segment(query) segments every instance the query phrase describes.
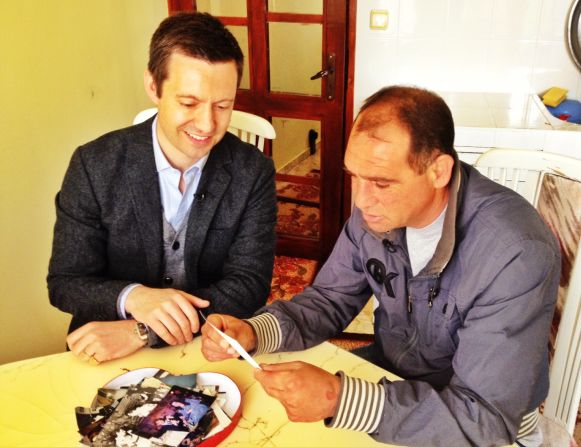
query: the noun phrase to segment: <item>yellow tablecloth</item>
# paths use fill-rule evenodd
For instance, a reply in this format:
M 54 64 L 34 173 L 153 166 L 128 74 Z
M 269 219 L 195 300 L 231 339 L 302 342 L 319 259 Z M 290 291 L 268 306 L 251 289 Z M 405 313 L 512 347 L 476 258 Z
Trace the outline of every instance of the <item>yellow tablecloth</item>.
M 154 350 L 144 349 L 129 357 L 95 366 L 89 364 L 77 358 L 69 352 L 0 365 L 0 446 L 60 447 L 80 445 L 74 410 L 76 406 L 90 406 L 97 389 L 113 378 L 129 370 L 145 367 L 161 368 L 176 374 L 199 372 L 218 372 L 229 376 L 240 388 L 242 395 L 242 417 L 237 427 L 225 441 L 223 445 L 276 447 L 341 446 L 381 446 L 366 434 L 342 430 L 326 428 L 322 422 L 312 423 L 294 423 L 289 421 L 281 404 L 267 395 L 253 377 L 253 368 L 244 361 L 234 360 L 212 363 L 205 360 L 200 351 L 200 337 L 187 345 Z M 262 355 L 257 360 L 268 363 L 301 360 L 315 364 L 331 372 L 342 370 L 351 375 L 375 381 L 385 375 L 391 380 L 397 380 L 396 376 L 329 343 L 325 343 L 303 352 Z

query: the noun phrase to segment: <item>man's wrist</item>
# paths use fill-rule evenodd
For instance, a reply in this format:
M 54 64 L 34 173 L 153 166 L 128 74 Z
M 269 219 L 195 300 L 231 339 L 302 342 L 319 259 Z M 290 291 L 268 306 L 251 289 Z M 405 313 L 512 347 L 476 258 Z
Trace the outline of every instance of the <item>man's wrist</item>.
M 131 314 L 127 311 L 126 307 L 127 299 L 130 293 L 137 287 L 142 284 L 136 283 L 132 283 L 125 287 L 120 293 L 117 300 L 117 313 L 120 319 L 130 319 L 132 318 Z
M 282 334 L 278 320 L 271 313 L 264 313 L 245 320 L 253 329 L 256 339 L 254 355 L 258 355 L 266 353 L 275 352 L 281 346 Z
M 249 321 L 243 320 L 243 323 L 247 325 L 249 329 L 250 333 L 250 345 L 247 350 L 248 352 L 252 352 L 256 351 L 257 346 L 258 342 L 258 337 L 253 325 L 248 322 Z
M 143 323 L 139 322 L 136 321 L 135 324 L 134 329 L 134 333 L 139 339 L 143 344 L 143 346 L 148 345 L 149 345 L 150 335 L 150 330 L 148 326 Z

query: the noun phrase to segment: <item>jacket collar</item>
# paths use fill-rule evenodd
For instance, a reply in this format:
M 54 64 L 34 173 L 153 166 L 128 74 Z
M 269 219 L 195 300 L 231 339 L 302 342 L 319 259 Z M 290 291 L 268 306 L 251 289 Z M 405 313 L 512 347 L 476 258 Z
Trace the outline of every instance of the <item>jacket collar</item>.
M 137 220 L 137 226 L 146 247 L 145 255 L 149 272 L 152 277 L 159 277 L 161 270 L 163 249 L 162 210 L 159 183 L 153 151 L 151 128 L 153 117 L 146 121 L 130 128 L 125 135 L 127 151 L 126 170 L 129 187 L 132 193 L 133 205 Z
M 232 150 L 236 138 L 227 132 L 220 142 L 211 150 L 199 183 L 196 196 L 192 204 L 188 219 L 188 226 L 186 231 L 185 248 L 184 256 L 188 261 L 187 273 L 188 283 L 196 287 L 199 281 L 197 275 L 201 252 L 211 224 L 218 208 L 228 190 L 232 180 L 231 166 L 233 157 Z
M 447 265 L 453 253 L 456 241 L 456 225 L 458 212 L 460 187 L 462 178 L 459 161 L 456 156 L 454 164 L 454 172 L 450 183 L 448 203 L 443 225 L 442 234 L 438 243 L 433 257 L 420 273 L 423 275 L 440 275 Z

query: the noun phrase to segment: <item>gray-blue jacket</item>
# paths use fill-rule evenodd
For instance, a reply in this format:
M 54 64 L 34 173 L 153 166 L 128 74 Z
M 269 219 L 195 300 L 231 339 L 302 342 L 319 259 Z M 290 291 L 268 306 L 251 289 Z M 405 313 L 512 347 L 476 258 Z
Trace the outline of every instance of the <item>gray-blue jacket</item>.
M 456 163 L 442 235 L 433 257 L 419 274 L 412 276 L 403 228 L 379 235 L 366 228 L 359 210 L 355 209 L 313 285 L 289 302 L 277 302 L 261 310 L 275 317 L 279 327 L 278 340 L 273 346 L 280 351 L 299 350 L 313 346 L 340 333 L 358 313 L 373 293 L 380 303 L 375 313 L 375 343 L 380 346 L 384 357 L 383 366 L 407 380 L 390 383 L 383 379 L 379 421 L 371 435 L 379 441 L 398 444 L 424 446 L 505 445 L 513 442 L 523 418 L 543 401 L 548 392 L 548 336 L 556 299 L 560 270 L 560 252 L 555 238 L 534 208 L 519 195 L 495 183 L 464 163 Z M 384 283 L 375 280 L 365 266 L 370 258 L 378 259 L 392 275 L 390 282 L 395 297 L 390 296 Z

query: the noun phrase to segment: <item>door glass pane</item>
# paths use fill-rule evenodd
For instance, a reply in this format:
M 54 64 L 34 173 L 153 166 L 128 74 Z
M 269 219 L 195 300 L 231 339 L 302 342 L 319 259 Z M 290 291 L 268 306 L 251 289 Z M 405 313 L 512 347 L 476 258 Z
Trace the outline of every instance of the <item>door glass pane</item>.
M 197 6 L 197 10 L 201 12 L 207 12 L 215 16 L 234 17 L 247 17 L 246 5 L 246 1 L 242 0 L 197 0 L 196 4 Z
M 288 0 L 268 0 L 268 12 L 275 12 L 298 13 L 303 14 L 323 14 L 323 0 L 310 0 L 306 1 Z
M 320 156 L 321 126 L 320 121 L 277 117 L 273 117 L 272 123 L 276 131 L 277 138 L 272 141 L 272 157 L 275 163 L 277 174 L 276 180 L 278 204 L 277 233 L 314 239 L 320 239 Z
M 234 35 L 234 36 L 238 42 L 244 56 L 244 61 L 243 74 L 239 88 L 244 89 L 250 89 L 249 72 L 248 42 L 248 34 L 246 26 L 239 26 L 229 25 L 225 27 Z
M 322 24 L 316 24 L 269 22 L 269 29 L 270 91 L 293 93 L 315 96 L 321 96 L 321 79 L 311 80 L 311 76 L 323 69 L 322 64 Z

